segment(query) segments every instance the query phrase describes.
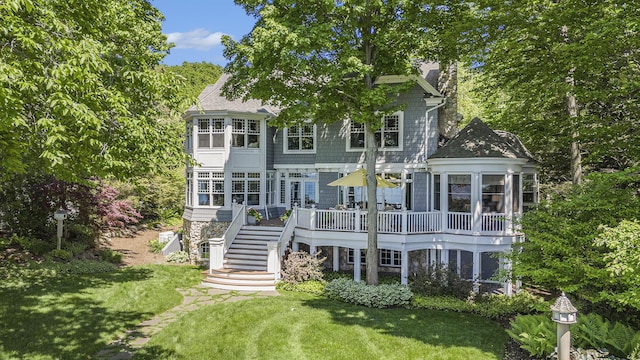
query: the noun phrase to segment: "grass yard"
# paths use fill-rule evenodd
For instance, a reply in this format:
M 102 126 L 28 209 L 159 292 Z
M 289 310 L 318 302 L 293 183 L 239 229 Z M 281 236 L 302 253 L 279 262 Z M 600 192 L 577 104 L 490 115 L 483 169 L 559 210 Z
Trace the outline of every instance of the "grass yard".
M 501 359 L 503 350 L 508 337 L 502 327 L 492 321 L 474 315 L 426 310 L 386 309 L 373 309 L 346 304 L 306 294 L 286 293 L 278 297 L 221 304 L 205 307 L 190 313 L 158 333 L 133 359 L 484 359 Z
M 119 334 L 156 314 L 167 310 L 181 303 L 183 298 L 174 288 L 196 285 L 200 280 L 200 270 L 194 267 L 180 266 L 141 266 L 121 269 L 114 272 L 89 275 L 48 276 L 41 274 L 30 278 L 27 274 L 0 282 L 0 359 L 89 359 Z

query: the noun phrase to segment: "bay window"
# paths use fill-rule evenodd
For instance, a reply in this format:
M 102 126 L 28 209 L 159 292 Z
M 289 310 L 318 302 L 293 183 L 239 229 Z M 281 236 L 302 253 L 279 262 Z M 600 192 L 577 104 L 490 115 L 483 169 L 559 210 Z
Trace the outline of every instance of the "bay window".
M 233 118 L 232 121 L 232 147 L 239 148 L 259 148 L 260 144 L 260 123 L 258 120 L 242 119 Z

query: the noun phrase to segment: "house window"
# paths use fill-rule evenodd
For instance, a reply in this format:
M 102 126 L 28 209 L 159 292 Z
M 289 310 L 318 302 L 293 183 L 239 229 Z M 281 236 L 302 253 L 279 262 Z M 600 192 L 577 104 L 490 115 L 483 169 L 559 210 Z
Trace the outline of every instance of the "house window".
M 201 259 L 209 259 L 209 253 L 210 255 L 209 249 L 210 251 L 210 246 L 208 242 L 203 242 L 199 244 L 200 256 Z
M 224 148 L 224 119 L 220 118 L 214 119 L 198 119 L 198 148 Z
M 198 205 L 203 206 L 224 206 L 224 181 L 222 172 L 200 172 L 198 175 Z
M 537 179 L 535 174 L 522 174 L 522 182 L 523 204 L 523 212 L 527 211 L 538 202 L 537 193 L 538 184 L 537 183 Z
M 354 249 L 350 248 L 348 249 L 347 262 L 347 263 L 352 264 L 354 263 Z M 360 259 L 361 265 L 366 265 L 366 250 L 360 250 Z
M 285 152 L 307 152 L 311 153 L 315 151 L 315 139 L 316 127 L 312 124 L 304 124 L 299 126 L 295 126 L 285 129 L 285 137 L 286 141 L 285 146 Z
M 505 175 L 482 175 L 482 199 L 483 213 L 504 213 L 505 209 L 504 199 L 505 199 Z
M 186 174 L 186 193 L 185 191 L 186 206 L 192 206 L 193 204 L 193 174 L 190 170 Z
M 193 148 L 193 123 L 194 122 L 190 121 L 186 123 L 186 127 L 185 134 L 186 134 L 185 141 L 185 148 L 187 152 L 190 152 Z
M 234 172 L 232 175 L 232 200 L 239 204 L 252 205 L 260 205 L 260 173 L 252 173 Z
M 403 112 L 398 112 L 393 114 L 384 116 L 381 128 L 375 133 L 375 137 L 379 149 L 384 150 L 402 150 L 402 130 Z M 365 134 L 365 125 L 359 123 L 351 122 L 349 127 L 348 150 L 361 150 L 366 147 Z
M 471 175 L 448 175 L 448 211 L 453 212 L 471 212 Z
M 266 203 L 269 205 L 274 205 L 276 202 L 276 190 L 275 173 L 273 172 L 268 172 L 267 174 L 266 185 L 267 189 L 266 190 Z
M 260 134 L 260 124 L 258 120 L 240 119 L 232 119 L 232 146 L 238 148 L 259 148 Z
M 384 249 L 379 249 L 379 262 L 381 266 L 401 267 L 401 252 L 399 251 Z

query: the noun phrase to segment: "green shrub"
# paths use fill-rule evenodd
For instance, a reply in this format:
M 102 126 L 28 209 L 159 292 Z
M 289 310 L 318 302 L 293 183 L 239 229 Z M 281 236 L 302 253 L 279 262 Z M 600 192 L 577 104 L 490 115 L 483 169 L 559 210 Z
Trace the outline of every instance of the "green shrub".
M 114 251 L 110 249 L 101 249 L 99 252 L 99 256 L 102 261 L 108 262 L 114 264 L 120 264 L 122 261 L 122 254 L 116 251 Z
M 510 324 L 512 328 L 506 330 L 510 337 L 520 344 L 520 347 L 526 350 L 534 357 L 545 357 L 549 355 L 554 351 L 556 343 L 556 325 L 551 319 L 548 313 L 544 315 L 525 315 L 516 317 Z
M 578 324 L 572 328 L 572 337 L 574 348 L 606 349 L 612 354 L 618 357 L 632 357 L 636 348 L 640 345 L 640 332 L 636 332 L 634 329 L 619 322 L 613 323 L 594 313 L 578 315 Z M 556 325 L 548 315 L 523 315 L 515 318 L 511 323 L 512 328 L 506 332 L 524 348 L 534 356 L 546 356 L 553 352 L 556 341 Z
M 88 243 L 82 242 L 72 242 L 68 243 L 65 243 L 65 249 L 71 252 L 72 256 L 77 256 L 83 254 L 89 247 Z
M 40 256 L 44 255 L 55 248 L 55 242 L 53 241 L 48 242 L 40 239 L 31 237 L 24 236 L 20 236 L 13 234 L 9 239 L 9 245 L 19 246 L 21 249 L 26 250 L 35 255 Z
M 428 296 L 451 296 L 460 299 L 466 299 L 473 294 L 473 284 L 469 281 L 460 278 L 456 271 L 450 270 L 443 264 L 433 264 L 426 269 L 422 269 L 410 276 L 409 283 L 411 290 L 417 294 Z
M 301 292 L 313 294 L 318 295 L 323 295 L 325 292 L 326 283 L 324 281 L 314 280 L 310 280 L 308 281 L 300 282 L 296 284 L 286 283 L 288 282 L 281 281 L 276 284 L 276 288 L 280 290 L 290 291 L 295 292 Z
M 452 296 L 427 296 L 416 294 L 412 301 L 412 306 L 420 308 L 449 311 L 474 313 L 489 318 L 496 320 L 507 320 L 518 314 L 532 314 L 549 311 L 549 304 L 540 297 L 531 294 L 525 291 L 523 291 L 511 297 L 495 294 L 488 294 L 464 300 L 456 298 Z
M 154 253 L 160 253 L 166 244 L 162 243 L 157 239 L 153 239 L 149 241 L 150 251 Z
M 409 304 L 413 294 L 408 287 L 398 284 L 367 285 L 363 282 L 357 282 L 346 279 L 337 279 L 328 283 L 325 289 L 326 293 L 330 298 L 335 299 L 349 303 L 370 307 L 381 308 L 405 305 Z
M 182 251 L 178 251 L 170 254 L 166 256 L 166 258 L 167 262 L 180 263 L 185 263 L 189 262 L 189 254 L 186 252 Z
M 599 315 L 591 312 L 590 314 L 578 315 L 578 326 L 572 332 L 573 337 L 577 346 L 596 349 L 606 348 L 611 353 L 616 356 L 623 357 L 631 356 L 636 347 L 640 346 L 640 332 L 636 332 L 634 329 L 619 322 L 610 322 Z
M 63 249 L 55 249 L 51 251 L 47 254 L 47 255 L 54 259 L 56 259 L 64 261 L 68 261 L 72 258 L 72 254 L 70 251 Z
M 327 259 L 318 257 L 319 253 L 312 255 L 304 251 L 300 251 L 298 252 L 291 252 L 284 261 L 283 268 L 281 272 L 283 281 L 291 284 L 295 284 L 310 280 L 323 280 L 322 263 Z

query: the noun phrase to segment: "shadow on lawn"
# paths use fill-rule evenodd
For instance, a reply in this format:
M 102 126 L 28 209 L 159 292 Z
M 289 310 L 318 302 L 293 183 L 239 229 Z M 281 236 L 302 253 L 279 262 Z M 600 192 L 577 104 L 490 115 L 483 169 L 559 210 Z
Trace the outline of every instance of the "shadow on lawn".
M 38 357 L 60 359 L 69 359 L 90 358 L 107 343 L 105 337 L 109 337 L 137 323 L 151 314 L 131 311 L 116 311 L 108 309 L 86 293 L 90 289 L 117 283 L 144 280 L 150 277 L 153 271 L 148 269 L 128 268 L 114 272 L 94 275 L 50 277 L 38 282 L 29 282 L 22 286 L 0 286 L 0 359 L 4 353 L 10 357 L 27 358 Z
M 484 352 L 494 354 L 499 358 L 504 350 L 504 346 L 508 339 L 506 332 L 498 323 L 475 315 L 451 312 L 436 311 L 423 309 L 407 309 L 401 308 L 377 309 L 343 303 L 332 300 L 320 298 L 316 298 L 302 301 L 304 305 L 325 311 L 331 315 L 333 321 L 346 326 L 361 326 L 373 328 L 382 333 L 394 336 L 412 338 L 433 346 L 448 347 L 472 347 Z

